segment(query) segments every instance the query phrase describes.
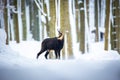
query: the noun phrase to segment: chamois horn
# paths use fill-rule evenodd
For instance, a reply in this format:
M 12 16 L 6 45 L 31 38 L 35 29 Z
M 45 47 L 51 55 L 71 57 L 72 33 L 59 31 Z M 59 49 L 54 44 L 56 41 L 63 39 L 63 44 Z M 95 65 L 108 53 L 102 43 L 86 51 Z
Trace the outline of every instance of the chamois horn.
M 60 32 L 61 31 L 57 29 L 57 31 L 60 33 L 58 34 L 63 34 Z

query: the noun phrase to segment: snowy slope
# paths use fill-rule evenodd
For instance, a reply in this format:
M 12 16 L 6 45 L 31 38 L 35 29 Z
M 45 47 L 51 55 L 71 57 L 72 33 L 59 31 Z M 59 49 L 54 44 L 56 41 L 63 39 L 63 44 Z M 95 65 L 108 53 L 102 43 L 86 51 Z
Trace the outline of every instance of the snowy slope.
M 102 45 L 100 48 L 101 43 L 94 43 L 91 48 L 91 53 L 87 53 L 83 55 L 82 56 L 79 51 L 78 54 L 79 54 L 77 58 L 72 60 L 45 60 L 44 58 L 44 54 L 42 54 L 38 60 L 34 59 L 36 58 L 37 51 L 38 53 L 40 49 L 40 42 L 32 41 L 22 42 L 19 44 L 14 43 L 16 42 L 12 42 L 11 41 L 10 46 L 5 45 L 5 35 L 1 35 L 6 33 L 2 30 L 0 30 L 0 76 L 0 80 L 120 80 L 120 57 L 117 52 L 113 51 L 105 51 L 102 49 L 103 47 Z M 99 47 L 97 47 L 98 45 Z
M 13 65 L 10 69 L 9 65 L 3 68 L 0 68 L 0 80 L 120 80 L 120 61 L 116 60 L 106 60 L 102 61 L 82 60 L 65 60 L 67 61 L 59 60 L 45 60 L 33 61 L 29 62 L 25 60 L 24 61 L 21 65 L 20 61 L 15 64 L 11 63 Z

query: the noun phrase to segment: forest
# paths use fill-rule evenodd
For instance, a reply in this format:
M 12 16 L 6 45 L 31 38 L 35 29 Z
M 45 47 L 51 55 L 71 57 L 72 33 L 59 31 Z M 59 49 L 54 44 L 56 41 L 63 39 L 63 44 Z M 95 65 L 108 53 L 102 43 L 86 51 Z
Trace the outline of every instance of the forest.
M 0 0 L 0 80 L 120 80 L 120 18 L 120 0 Z M 44 53 L 39 56 L 38 54 L 42 48 L 42 46 L 45 50 L 46 46 L 50 48 L 54 46 L 54 49 L 60 49 L 57 55 L 58 59 L 56 59 L 56 51 L 52 52 L 48 49 L 44 56 Z M 46 55 L 49 53 L 48 59 L 46 59 Z M 59 41 L 59 45 L 53 45 L 58 44 Z M 44 42 L 46 42 L 44 46 Z M 60 53 L 61 47 L 62 49 Z M 63 44 L 64 41 L 64 46 Z
M 120 36 L 119 25 L 120 27 L 119 20 L 119 16 L 120 8 L 119 10 L 120 5 L 120 1 L 118 0 L 1 0 L 0 3 L 0 29 L 4 29 L 5 31 L 7 36 L 6 41 L 6 45 L 10 45 L 11 41 L 15 41 L 16 43 L 20 43 L 23 41 L 30 41 L 32 40 L 41 42 L 41 41 L 45 39 L 45 38 L 58 36 L 57 28 L 58 29 L 59 29 L 64 35 L 65 40 L 64 47 L 62 51 L 62 56 L 64 59 L 67 53 L 67 59 L 71 58 L 74 58 L 76 52 L 80 50 L 81 54 L 90 53 L 92 43 L 97 42 L 103 42 L 104 46 L 104 50 L 114 50 L 120 53 Z M 52 53 L 50 56 L 53 57 Z

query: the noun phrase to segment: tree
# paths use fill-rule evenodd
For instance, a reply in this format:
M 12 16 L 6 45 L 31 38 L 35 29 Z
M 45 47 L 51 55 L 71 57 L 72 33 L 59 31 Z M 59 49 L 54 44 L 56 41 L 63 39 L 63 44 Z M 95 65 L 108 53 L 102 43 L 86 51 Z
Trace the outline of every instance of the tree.
M 33 39 L 37 40 L 38 42 L 40 39 L 39 35 L 40 36 L 39 34 L 39 30 L 38 17 L 38 8 L 35 3 L 34 0 L 29 0 L 30 6 L 30 28 L 32 35 Z
M 95 0 L 95 26 L 96 30 L 95 35 L 95 42 L 98 42 L 99 40 L 99 34 L 98 21 L 98 0 Z
M 74 57 L 73 56 L 72 45 L 71 32 L 70 33 L 71 29 L 70 26 L 70 22 L 69 18 L 70 20 L 69 15 L 69 9 L 67 8 L 69 8 L 68 4 L 68 0 L 60 0 L 60 17 L 61 15 L 60 19 L 61 31 L 62 32 L 65 34 L 67 30 L 68 31 L 67 36 L 67 43 L 66 44 L 68 48 L 67 47 L 68 54 L 68 58 Z M 65 57 L 65 53 L 66 55 L 67 53 L 66 54 L 64 49 L 63 51 L 62 55 L 63 53 L 63 59 Z M 65 47 L 64 48 L 65 50 Z
M 99 9 L 98 7 L 99 11 L 99 14 L 98 12 L 99 16 L 97 17 L 99 17 L 98 21 L 99 25 L 98 23 L 99 27 L 101 27 L 101 2 L 103 1 L 99 0 L 98 1 L 99 5 Z
M 0 2 L 0 18 L 1 16 L 0 21 L 0 28 L 4 28 L 5 27 L 4 18 L 4 12 L 5 6 L 5 2 L 6 1 L 2 0 Z
M 14 23 L 14 27 L 15 33 L 14 31 L 15 37 L 15 39 L 18 44 L 20 42 L 19 33 L 18 19 L 18 15 L 17 17 L 18 14 L 16 12 L 14 15 L 13 13 Z M 17 0 L 14 0 L 14 5 L 17 10 Z
M 75 0 L 75 4 L 76 14 L 76 30 L 77 38 L 77 42 L 80 42 L 80 34 L 79 36 L 80 32 L 80 12 L 78 4 L 78 0 Z
M 30 37 L 31 39 L 30 34 L 30 13 L 29 15 L 30 11 L 30 6 L 29 8 L 30 4 L 29 6 L 29 0 L 25 0 L 25 18 L 26 16 L 25 21 L 26 21 L 24 25 L 23 23 L 23 27 L 24 27 L 26 23 L 26 30 L 22 32 L 24 33 L 22 34 L 26 34 L 26 37 L 25 35 L 27 41 Z
M 119 26 L 120 28 L 119 17 L 120 10 L 119 7 L 119 0 L 113 0 L 112 5 L 112 17 L 113 15 L 112 19 L 113 19 L 111 27 L 111 48 L 114 50 L 118 51 L 120 53 L 119 47 L 120 49 L 119 41 L 120 43 L 119 39 L 120 41 L 120 34 L 119 36 L 120 32 L 119 30 L 120 30 Z
M 85 14 L 85 23 L 86 25 L 85 26 L 86 26 L 85 32 L 86 31 L 86 33 L 85 34 L 88 36 L 85 36 L 86 37 L 86 44 L 85 44 L 86 45 L 86 50 L 87 52 L 90 52 L 90 49 L 89 48 L 90 48 L 90 43 L 92 42 L 90 40 L 91 33 L 90 33 L 90 23 L 89 22 L 90 19 L 89 19 L 89 9 L 91 8 L 89 7 L 90 1 L 89 0 L 85 0 L 85 7 L 86 7 L 85 12 L 86 14 Z M 86 19 L 88 19 L 86 20 Z M 87 34 L 86 33 L 87 33 Z
M 7 35 L 6 42 L 7 46 L 9 44 L 8 33 L 9 35 L 8 30 L 8 23 L 7 16 L 8 12 L 7 14 L 7 8 L 5 8 L 7 4 L 7 0 L 4 0 L 4 7 L 5 5 L 4 10 L 4 18 L 5 26 L 5 30 Z
M 103 49 L 108 50 L 108 40 L 109 28 L 110 16 L 110 0 L 106 0 L 106 12 L 105 25 L 105 48 Z
M 23 36 L 23 40 L 27 40 L 27 31 L 26 22 L 26 18 L 25 13 L 26 15 L 25 10 L 25 6 L 26 8 L 25 3 L 26 0 L 21 0 L 21 6 L 22 4 L 21 8 L 22 14 L 22 19 L 23 29 L 22 27 L 23 31 L 23 34 L 22 32 Z
M 83 53 L 85 53 L 85 18 L 84 5 L 84 0 L 81 0 L 81 2 L 79 2 L 79 6 L 80 14 L 80 51 Z
M 55 4 L 55 0 L 50 0 L 50 16 L 47 17 L 50 17 L 50 21 L 48 22 L 49 26 L 49 37 L 53 37 L 56 36 L 55 33 L 55 27 L 56 15 Z M 53 58 L 53 54 L 51 54 L 50 53 L 49 58 Z
M 89 22 L 89 0 L 86 0 L 86 7 L 87 15 L 87 19 L 88 27 L 90 27 Z
M 55 27 L 56 15 L 55 4 L 55 0 L 50 0 L 50 22 L 49 23 L 50 27 L 49 25 L 50 29 L 50 35 L 48 36 L 52 37 L 56 36 L 55 33 Z

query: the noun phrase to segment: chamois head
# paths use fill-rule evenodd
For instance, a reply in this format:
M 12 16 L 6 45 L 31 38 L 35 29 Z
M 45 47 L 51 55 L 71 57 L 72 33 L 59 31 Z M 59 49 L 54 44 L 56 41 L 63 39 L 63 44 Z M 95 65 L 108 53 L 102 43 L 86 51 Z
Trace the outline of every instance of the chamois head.
M 59 30 L 57 30 L 59 34 L 58 38 L 59 40 L 63 40 L 64 36 L 63 35 Z

